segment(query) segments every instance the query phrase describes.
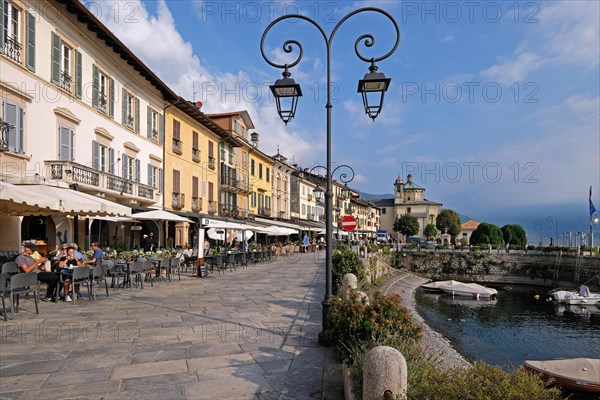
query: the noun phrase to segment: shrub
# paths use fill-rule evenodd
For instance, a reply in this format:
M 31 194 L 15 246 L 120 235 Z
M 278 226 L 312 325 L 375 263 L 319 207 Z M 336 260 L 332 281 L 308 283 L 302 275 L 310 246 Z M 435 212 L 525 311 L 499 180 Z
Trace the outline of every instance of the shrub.
M 368 305 L 358 301 L 355 293 L 347 300 L 335 299 L 329 313 L 329 327 L 326 334 L 331 343 L 336 343 L 336 349 L 341 360 L 349 365 L 355 363 L 352 350 L 358 347 L 363 343 L 372 344 L 393 338 L 397 341 L 417 340 L 421 337 L 422 327 L 414 323 L 408 310 L 402 306 L 399 295 L 387 296 L 376 292 Z
M 424 399 L 458 399 L 469 400 L 488 399 L 493 400 L 497 399 L 528 400 L 553 400 L 561 398 L 560 390 L 548 387 L 536 374 L 530 374 L 521 367 L 511 373 L 504 371 L 499 367 L 491 366 L 481 362 L 477 362 L 470 368 L 458 368 L 442 371 L 432 362 L 421 362 L 418 368 L 409 367 L 408 398 L 417 400 Z
M 348 273 L 353 273 L 360 282 L 365 276 L 365 270 L 361 260 L 359 258 L 347 245 L 340 245 L 333 251 L 332 258 L 332 290 L 333 294 L 337 294 L 344 275 Z

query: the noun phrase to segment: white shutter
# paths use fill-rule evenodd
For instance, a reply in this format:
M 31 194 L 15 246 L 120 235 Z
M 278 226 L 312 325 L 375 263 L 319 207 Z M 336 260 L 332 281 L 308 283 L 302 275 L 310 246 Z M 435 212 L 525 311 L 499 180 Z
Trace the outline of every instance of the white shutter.
M 17 111 L 17 106 L 6 102 L 4 104 L 4 122 L 8 123 L 10 127 L 9 127 L 7 140 L 8 146 L 9 151 L 15 152 L 17 148 L 17 134 L 18 130 Z

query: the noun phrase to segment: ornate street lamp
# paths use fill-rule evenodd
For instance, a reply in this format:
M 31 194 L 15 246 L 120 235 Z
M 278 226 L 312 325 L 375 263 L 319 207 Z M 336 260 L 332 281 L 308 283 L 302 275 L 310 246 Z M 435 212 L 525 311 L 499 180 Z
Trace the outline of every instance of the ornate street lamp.
M 398 47 L 400 39 L 400 30 L 394 18 L 387 12 L 378 8 L 366 7 L 351 12 L 342 18 L 336 25 L 329 36 L 317 22 L 306 16 L 298 14 L 290 14 L 279 17 L 270 23 L 263 33 L 260 46 L 262 56 L 268 64 L 276 68 L 283 69 L 283 78 L 270 87 L 276 100 L 278 113 L 283 122 L 287 124 L 295 115 L 298 99 L 302 94 L 300 87 L 291 78 L 290 69 L 299 63 L 303 55 L 302 45 L 296 40 L 288 40 L 283 43 L 283 52 L 292 53 L 296 47 L 299 53 L 297 59 L 287 65 L 274 62 L 267 57 L 264 46 L 265 38 L 273 26 L 286 19 L 304 20 L 316 27 L 324 39 L 326 47 L 326 82 L 327 102 L 325 107 L 327 111 L 326 124 L 326 150 L 327 154 L 326 169 L 325 213 L 326 217 L 326 288 L 325 297 L 322 303 L 323 307 L 322 330 L 319 335 L 319 343 L 324 344 L 324 333 L 327 328 L 328 313 L 331 305 L 332 287 L 332 196 L 331 139 L 331 111 L 332 107 L 331 94 L 331 44 L 339 27 L 349 18 L 357 14 L 369 11 L 381 14 L 388 18 L 395 28 L 396 40 L 391 50 L 380 58 L 364 57 L 359 50 L 360 43 L 366 47 L 372 47 L 376 41 L 372 34 L 364 34 L 356 40 L 354 48 L 358 58 L 370 64 L 369 72 L 359 84 L 358 91 L 363 95 L 363 105 L 368 116 L 374 120 L 379 114 L 383 105 L 383 95 L 389 86 L 390 80 L 381 73 L 377 72 L 376 62 L 382 61 L 392 55 Z

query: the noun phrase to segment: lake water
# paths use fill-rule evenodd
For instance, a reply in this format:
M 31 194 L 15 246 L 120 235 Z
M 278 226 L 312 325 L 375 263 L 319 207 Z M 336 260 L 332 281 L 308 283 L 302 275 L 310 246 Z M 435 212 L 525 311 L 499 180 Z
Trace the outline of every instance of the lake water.
M 470 300 L 448 295 L 425 293 L 420 289 L 416 291 L 417 310 L 431 328 L 448 338 L 456 349 L 470 361 L 479 360 L 508 369 L 512 369 L 527 360 L 537 360 L 584 357 L 589 358 L 600 358 L 600 309 L 568 308 L 543 300 L 549 288 L 525 286 L 516 286 L 508 290 L 499 290 L 497 301 Z M 537 293 L 541 296 L 540 301 L 533 298 Z

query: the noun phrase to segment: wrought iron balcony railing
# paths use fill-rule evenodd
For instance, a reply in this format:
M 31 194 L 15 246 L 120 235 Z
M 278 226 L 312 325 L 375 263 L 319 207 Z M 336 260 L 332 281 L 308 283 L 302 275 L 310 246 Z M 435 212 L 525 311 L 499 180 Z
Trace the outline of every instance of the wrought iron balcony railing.
M 198 212 L 202 211 L 202 198 L 198 197 L 192 197 L 192 199 L 191 208 L 193 212 Z
M 208 203 L 208 214 L 211 215 L 215 215 L 217 212 L 217 202 L 215 201 L 209 200 Z
M 12 36 L 5 37 L 4 50 L 4 54 L 9 58 L 18 63 L 20 63 L 21 49 L 22 48 L 16 37 Z
M 182 141 L 177 139 L 173 139 L 173 145 L 172 149 L 174 153 L 181 155 L 182 153 Z
M 179 209 L 184 208 L 185 204 L 185 195 L 186 194 L 182 193 L 173 192 L 172 195 L 172 207 L 176 209 Z
M 192 160 L 195 162 L 199 162 L 200 160 L 200 151 L 197 149 L 192 149 Z
M 68 92 L 71 92 L 71 88 L 72 78 L 66 71 L 61 71 L 60 80 L 60 87 Z
M 125 119 L 125 126 L 131 129 L 133 129 L 134 120 L 133 116 L 129 115 L 127 115 Z
M 271 216 L 271 209 L 266 207 L 259 207 L 259 208 L 258 212 L 260 216 L 261 215 L 269 217 Z
M 108 112 L 107 111 L 107 96 L 103 93 L 99 93 L 98 102 L 98 110 L 104 113 Z
M 47 169 L 48 173 L 46 177 L 48 179 L 63 181 L 70 183 L 77 183 L 86 188 L 94 189 L 95 192 L 105 190 L 138 197 L 146 202 L 150 201 L 154 202 L 155 188 L 121 177 L 104 172 L 92 167 L 68 161 L 46 161 Z
M 213 156 L 209 156 L 208 159 L 208 168 L 212 170 L 214 170 L 216 168 L 215 165 L 215 158 Z
M 308 213 L 307 216 L 307 220 L 311 220 L 310 221 L 314 220 L 314 214 L 310 213 Z

